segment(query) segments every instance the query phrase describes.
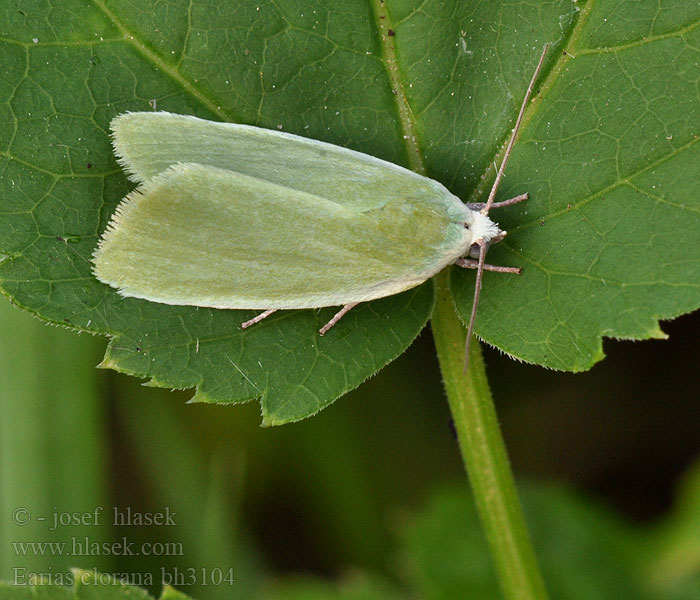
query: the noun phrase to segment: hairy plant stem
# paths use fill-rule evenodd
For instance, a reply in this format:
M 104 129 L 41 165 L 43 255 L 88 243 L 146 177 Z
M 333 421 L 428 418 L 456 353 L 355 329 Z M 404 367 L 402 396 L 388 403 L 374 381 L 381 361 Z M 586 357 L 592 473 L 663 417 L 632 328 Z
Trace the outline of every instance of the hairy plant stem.
M 490 391 L 479 344 L 471 343 L 468 374 L 464 373 L 465 328 L 456 314 L 448 288 L 449 268 L 435 278 L 437 286 L 437 301 L 431 324 L 444 384 L 462 456 L 471 485 L 473 494 L 495 565 L 498 578 L 505 598 L 509 600 L 540 600 L 548 598 L 525 523 Z

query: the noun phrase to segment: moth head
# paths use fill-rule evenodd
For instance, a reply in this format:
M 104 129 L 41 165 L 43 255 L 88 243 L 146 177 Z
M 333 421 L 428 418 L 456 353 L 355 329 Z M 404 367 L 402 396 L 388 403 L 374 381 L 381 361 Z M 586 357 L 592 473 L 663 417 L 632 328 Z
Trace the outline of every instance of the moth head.
M 488 216 L 476 211 L 472 212 L 472 221 L 464 225 L 471 232 L 471 245 L 468 252 L 469 256 L 474 259 L 478 259 L 480 254 L 480 248 L 484 247 L 487 251 L 491 244 L 501 241 L 505 236 L 507 232 L 500 229 L 498 225 L 491 220 Z

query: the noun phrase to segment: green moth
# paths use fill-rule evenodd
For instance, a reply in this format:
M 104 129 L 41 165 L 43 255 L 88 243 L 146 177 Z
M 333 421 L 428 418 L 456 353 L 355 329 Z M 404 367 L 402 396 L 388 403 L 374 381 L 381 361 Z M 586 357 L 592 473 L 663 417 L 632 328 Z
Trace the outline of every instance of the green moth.
M 241 325 L 246 328 L 277 310 L 344 306 L 319 332 L 324 335 L 353 305 L 414 288 L 450 264 L 478 269 L 476 307 L 483 269 L 518 273 L 519 269 L 484 265 L 485 250 L 506 235 L 488 216 L 490 207 L 524 200 L 526 195 L 493 205 L 493 199 L 536 75 L 536 71 L 487 204 L 467 206 L 438 182 L 369 155 L 287 133 L 238 124 L 214 122 L 165 112 L 140 112 L 118 115 L 111 124 L 115 154 L 130 178 L 140 185 L 120 203 L 94 253 L 94 272 L 97 278 L 125 295 L 173 305 L 188 305 L 226 309 L 259 309 L 265 312 Z

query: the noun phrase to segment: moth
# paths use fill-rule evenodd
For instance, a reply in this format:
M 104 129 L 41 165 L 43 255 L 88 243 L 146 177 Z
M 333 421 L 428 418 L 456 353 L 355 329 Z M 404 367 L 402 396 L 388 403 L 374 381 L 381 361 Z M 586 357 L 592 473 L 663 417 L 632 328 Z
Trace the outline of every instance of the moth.
M 466 345 L 472 336 L 484 270 L 518 274 L 521 269 L 485 264 L 485 256 L 490 245 L 503 239 L 507 233 L 489 218 L 489 210 L 526 200 L 527 193 L 498 203 L 494 201 L 528 101 L 546 54 L 546 46 L 531 80 L 490 194 L 485 204 L 465 204 L 438 182 L 399 166 L 353 150 L 283 132 L 238 124 L 216 122 L 164 112 L 137 112 L 118 115 L 111 123 L 115 154 L 131 180 L 140 185 L 119 204 L 94 253 L 94 273 L 99 280 L 117 289 L 123 296 L 141 298 L 160 303 L 230 309 L 258 309 L 264 311 L 240 326 L 247 329 L 280 309 L 308 309 L 332 306 L 343 306 L 319 331 L 322 336 L 358 303 L 396 294 L 421 284 L 450 264 L 478 270 Z

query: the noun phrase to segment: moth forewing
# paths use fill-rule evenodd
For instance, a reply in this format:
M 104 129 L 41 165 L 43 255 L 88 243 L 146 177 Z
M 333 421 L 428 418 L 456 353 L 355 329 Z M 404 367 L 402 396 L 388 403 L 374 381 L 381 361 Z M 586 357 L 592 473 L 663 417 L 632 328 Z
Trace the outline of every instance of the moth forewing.
M 433 181 L 416 186 L 413 178 L 393 195 L 370 207 L 356 202 L 340 202 L 281 184 L 211 165 L 177 163 L 145 182 L 119 205 L 95 253 L 95 273 L 99 280 L 116 288 L 124 295 L 169 304 L 231 309 L 298 309 L 345 305 L 393 295 L 416 286 L 467 252 L 473 237 L 464 224 L 475 214 L 446 190 L 438 196 Z

